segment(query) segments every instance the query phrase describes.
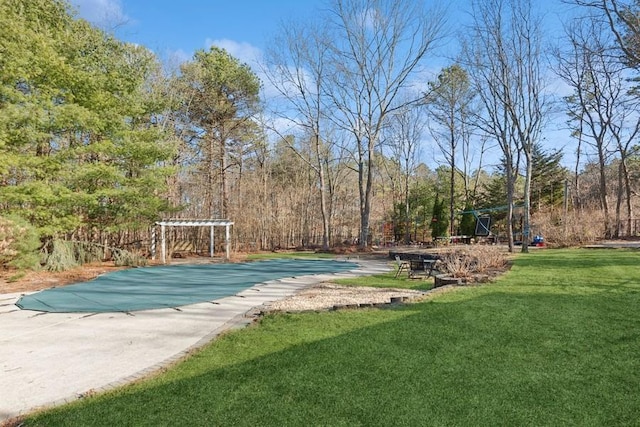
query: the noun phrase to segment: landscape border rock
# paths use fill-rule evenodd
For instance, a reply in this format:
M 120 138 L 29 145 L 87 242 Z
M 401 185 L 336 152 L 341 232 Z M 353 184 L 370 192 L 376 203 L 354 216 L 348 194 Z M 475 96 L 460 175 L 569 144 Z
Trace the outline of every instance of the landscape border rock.
M 422 297 L 427 291 L 421 291 L 404 289 L 342 286 L 327 282 L 324 282 L 303 290 L 287 298 L 269 304 L 261 308 L 262 313 L 283 312 L 295 312 L 341 310 L 346 309 L 380 307 L 391 305 L 393 300 L 396 304 L 400 301 L 409 301 Z

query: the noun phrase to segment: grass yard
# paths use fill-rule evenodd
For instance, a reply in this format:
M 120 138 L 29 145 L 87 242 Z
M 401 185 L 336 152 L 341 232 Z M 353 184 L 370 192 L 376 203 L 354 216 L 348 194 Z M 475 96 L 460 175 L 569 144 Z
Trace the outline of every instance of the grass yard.
M 402 274 L 397 278 L 395 278 L 395 270 L 390 272 L 373 276 L 366 276 L 350 278 L 334 279 L 333 283 L 345 286 L 363 286 L 379 288 L 393 288 L 419 290 L 427 290 L 433 287 L 433 279 L 424 280 L 420 279 L 408 279 L 406 273 Z
M 26 418 L 25 425 L 62 426 L 166 425 L 327 426 L 501 426 L 623 426 L 640 425 L 640 252 L 628 250 L 546 250 L 516 257 L 512 270 L 495 283 L 445 293 L 423 302 L 394 309 L 366 309 L 307 314 L 281 314 L 264 317 L 259 326 L 227 334 L 179 365 L 153 379 Z

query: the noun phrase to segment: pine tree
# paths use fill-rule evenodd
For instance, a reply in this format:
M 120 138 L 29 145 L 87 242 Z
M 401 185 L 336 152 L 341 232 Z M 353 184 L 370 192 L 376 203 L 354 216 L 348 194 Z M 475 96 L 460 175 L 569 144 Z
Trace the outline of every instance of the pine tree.
M 460 222 L 459 229 L 460 227 L 459 233 L 464 236 L 472 236 L 475 234 L 475 230 L 476 220 L 474 214 L 472 213 L 473 207 L 471 204 L 467 204 L 464 209 L 464 213 L 462 215 Z
M 153 99 L 148 90 L 149 76 L 159 68 L 157 58 L 145 48 L 119 41 L 82 20 L 74 19 L 66 2 L 60 0 L 0 1 L 0 135 L 0 215 L 18 214 L 35 226 L 43 238 L 67 234 L 86 236 L 89 229 L 110 232 L 147 228 L 166 207 L 162 195 L 168 171 L 162 164 L 173 155 L 173 148 L 161 128 L 153 125 L 151 117 L 161 114 L 162 104 Z
M 554 150 L 546 153 L 540 145 L 535 145 L 533 152 L 533 164 L 531 194 L 532 206 L 535 210 L 539 210 L 547 208 L 554 208 L 563 204 L 564 183 L 567 177 L 567 170 L 561 166 L 561 162 L 563 154 L 560 150 Z
M 445 204 L 445 200 L 440 200 L 439 196 L 437 195 L 433 206 L 433 210 L 431 226 L 432 236 L 434 239 L 440 237 L 444 237 L 448 235 L 448 231 L 449 223 L 448 216 L 446 210 Z

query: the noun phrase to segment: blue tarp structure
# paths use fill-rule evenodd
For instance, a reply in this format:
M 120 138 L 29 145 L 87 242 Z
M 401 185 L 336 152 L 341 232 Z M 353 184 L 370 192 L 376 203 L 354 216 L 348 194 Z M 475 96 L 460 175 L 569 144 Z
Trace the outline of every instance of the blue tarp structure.
M 124 312 L 173 307 L 209 301 L 233 295 L 256 284 L 271 280 L 306 275 L 343 272 L 357 268 L 357 264 L 343 261 L 298 259 L 278 259 L 258 262 L 241 263 L 158 266 L 123 270 L 100 276 L 91 281 L 46 290 L 20 298 L 16 305 L 23 309 L 47 312 Z

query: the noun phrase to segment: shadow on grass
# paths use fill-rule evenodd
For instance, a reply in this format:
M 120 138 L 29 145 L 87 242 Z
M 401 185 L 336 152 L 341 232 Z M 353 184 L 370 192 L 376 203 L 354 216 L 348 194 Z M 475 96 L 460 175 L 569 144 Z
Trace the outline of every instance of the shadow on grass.
M 259 326 L 225 336 L 166 374 L 147 382 L 63 408 L 28 421 L 28 425 L 362 425 L 632 425 L 640 418 L 640 401 L 635 397 L 640 385 L 640 315 L 637 310 L 640 297 L 634 292 L 626 302 L 599 294 L 571 295 L 542 292 L 521 293 L 503 289 L 499 284 L 447 294 L 439 299 L 391 310 L 364 310 L 309 314 L 268 316 Z M 232 355 L 245 355 L 239 363 Z

